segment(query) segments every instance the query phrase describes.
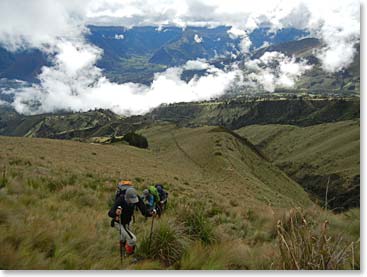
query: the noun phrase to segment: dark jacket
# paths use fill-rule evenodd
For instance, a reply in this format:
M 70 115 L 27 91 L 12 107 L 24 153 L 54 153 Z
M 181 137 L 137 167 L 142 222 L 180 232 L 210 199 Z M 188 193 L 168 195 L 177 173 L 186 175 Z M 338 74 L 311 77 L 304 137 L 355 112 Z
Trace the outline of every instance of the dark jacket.
M 120 206 L 122 207 L 121 220 L 122 225 L 128 225 L 131 221 L 134 211 L 136 207 L 139 209 L 143 216 L 148 217 L 152 216 L 151 215 L 145 205 L 142 199 L 138 196 L 139 200 L 140 201 L 134 204 L 128 204 L 125 199 L 123 194 L 122 196 L 118 197 L 115 202 L 113 206 L 108 213 L 109 217 L 115 219 L 116 215 L 116 209 Z M 114 220 L 117 222 L 119 221 Z

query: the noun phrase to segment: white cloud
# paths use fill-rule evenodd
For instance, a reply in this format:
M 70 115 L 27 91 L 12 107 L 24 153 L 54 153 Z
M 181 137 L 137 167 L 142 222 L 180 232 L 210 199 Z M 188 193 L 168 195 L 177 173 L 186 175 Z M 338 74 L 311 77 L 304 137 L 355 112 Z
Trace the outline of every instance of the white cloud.
M 247 79 L 249 85 L 255 86 L 259 85 L 262 86 L 265 91 L 273 92 L 277 88 L 292 88 L 297 80 L 305 71 L 309 70 L 313 67 L 304 61 L 296 62 L 295 57 L 288 57 L 281 53 L 277 52 L 267 52 L 257 60 L 248 61 L 245 65 L 248 74 Z
M 252 45 L 252 43 L 248 36 L 244 36 L 246 37 L 243 37 L 240 43 L 240 48 L 242 53 L 246 54 L 249 53 L 251 45 Z
M 162 73 L 156 74 L 153 83 L 149 86 L 131 83 L 119 84 L 113 83 L 103 77 L 99 76 L 92 81 L 78 80 L 83 82 L 71 86 L 67 86 L 58 80 L 48 79 L 44 78 L 42 84 L 21 90 L 15 91 L 15 100 L 13 105 L 18 112 L 28 114 L 33 114 L 49 112 L 60 110 L 86 111 L 95 108 L 101 108 L 110 109 L 119 114 L 142 114 L 147 112 L 151 109 L 165 103 L 185 102 L 205 100 L 222 95 L 228 89 L 238 73 L 234 71 L 228 72 L 221 71 L 205 76 L 193 79 L 188 82 L 181 80 L 182 68 L 171 68 Z
M 235 39 L 240 38 L 241 40 L 239 45 L 242 53 L 245 54 L 249 53 L 250 48 L 252 44 L 252 43 L 248 35 L 247 31 L 232 26 L 227 32 L 229 36 L 231 39 Z
M 115 34 L 114 38 L 117 40 L 121 40 L 124 39 L 124 35 L 122 34 Z
M 164 30 L 164 27 L 161 25 L 159 25 L 155 30 L 158 32 L 160 32 Z
M 15 100 L 14 105 L 20 112 L 48 112 L 60 109 L 83 110 L 96 107 L 109 108 L 120 113 L 130 112 L 141 113 L 159 104 L 180 101 L 189 101 L 205 99 L 222 94 L 231 84 L 238 72 L 234 71 L 225 72 L 211 67 L 207 69 L 211 74 L 185 82 L 179 78 L 183 68 L 173 68 L 156 75 L 151 87 L 130 83 L 120 85 L 109 82 L 95 65 L 102 53 L 100 49 L 85 42 L 86 24 L 118 25 L 127 27 L 152 25 L 161 28 L 168 25 L 184 27 L 189 25 L 204 26 L 214 26 L 223 25 L 232 26 L 228 34 L 233 38 L 240 38 L 242 51 L 246 53 L 252 44 L 246 35 L 259 26 L 269 26 L 275 31 L 280 28 L 287 27 L 305 28 L 315 36 L 323 40 L 325 46 L 318 53 L 324 69 L 331 72 L 339 70 L 351 64 L 355 51 L 355 44 L 359 42 L 360 32 L 360 3 L 356 0 L 321 1 L 317 0 L 260 0 L 245 4 L 240 0 L 83 0 L 72 0 L 1 0 L 0 5 L 0 43 L 11 50 L 29 47 L 39 48 L 49 54 L 53 62 L 52 66 L 44 67 L 39 77 L 40 83 L 32 87 L 15 90 Z M 274 53 L 265 55 L 256 61 L 247 63 L 252 81 L 262 84 L 266 90 L 272 91 L 278 86 L 291 87 L 297 79 L 309 66 L 302 62 L 298 63 L 293 59 Z M 192 63 L 185 66 L 205 67 L 204 63 Z M 198 43 L 202 42 L 202 37 L 195 35 L 194 40 Z M 39 103 L 32 111 L 31 103 Z
M 31 87 L 22 88 L 10 91 L 14 96 L 13 105 L 18 112 L 28 114 L 46 113 L 61 110 L 86 111 L 95 108 L 101 108 L 110 109 L 119 114 L 139 114 L 146 113 L 151 109 L 165 103 L 197 101 L 219 96 L 225 93 L 240 72 L 236 70 L 225 72 L 209 65 L 203 61 L 189 61 L 182 67 L 169 68 L 164 72 L 156 74 L 150 86 L 132 83 L 119 84 L 111 82 L 103 76 L 101 70 L 93 65 L 100 55 L 99 49 L 89 45 L 82 46 L 78 43 L 64 42 L 58 45 L 58 53 L 54 58 L 54 65 L 50 67 L 44 67 L 39 77 L 41 84 L 35 84 Z M 180 79 L 183 69 L 195 69 L 208 69 L 209 75 L 194 78 L 187 82 Z
M 231 39 L 235 39 L 239 37 L 243 37 L 247 36 L 247 35 L 246 31 L 243 30 L 235 27 L 233 25 L 227 32 Z
M 197 34 L 195 34 L 194 37 L 194 41 L 197 43 L 201 43 L 203 40 L 204 39 Z
M 0 99 L 0 106 L 10 105 L 9 104 L 9 103 Z
M 212 66 L 210 65 L 204 60 L 197 59 L 199 60 L 191 60 L 187 61 L 183 67 L 186 70 L 203 70 L 207 69 Z
M 270 46 L 270 43 L 268 41 L 264 41 L 263 44 L 258 48 L 264 48 Z
M 21 48 L 34 47 L 47 51 L 51 47 L 55 45 L 60 38 L 70 38 L 79 39 L 86 30 L 85 26 L 86 18 L 85 16 L 88 0 L 75 1 L 69 0 L 62 1 L 60 0 L 50 1 L 46 0 L 28 1 L 16 0 L 6 1 L 0 1 L 0 42 L 9 49 L 14 50 Z

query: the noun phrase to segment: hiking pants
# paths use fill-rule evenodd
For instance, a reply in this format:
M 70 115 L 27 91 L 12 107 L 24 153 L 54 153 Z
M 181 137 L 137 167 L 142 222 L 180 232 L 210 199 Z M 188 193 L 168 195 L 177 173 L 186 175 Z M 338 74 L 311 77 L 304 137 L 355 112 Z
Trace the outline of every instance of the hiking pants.
M 127 243 L 130 246 L 135 246 L 136 244 L 136 237 L 129 229 L 128 225 L 122 225 L 121 232 L 121 239 L 122 241 Z M 118 223 L 114 225 L 118 230 L 120 233 L 120 224 Z

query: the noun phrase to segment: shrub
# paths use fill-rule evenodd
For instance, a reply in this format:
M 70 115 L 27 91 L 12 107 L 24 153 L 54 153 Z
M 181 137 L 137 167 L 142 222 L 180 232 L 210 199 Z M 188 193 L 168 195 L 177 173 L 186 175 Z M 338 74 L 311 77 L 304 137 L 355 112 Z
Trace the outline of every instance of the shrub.
M 183 208 L 179 213 L 178 218 L 183 223 L 186 228 L 186 232 L 195 239 L 200 239 L 203 243 L 208 244 L 213 243 L 216 239 L 214 233 L 214 229 L 211 223 L 207 218 L 203 206 L 199 204 L 195 205 L 188 205 Z
M 123 140 L 129 143 L 129 145 L 141 148 L 148 148 L 148 143 L 147 139 L 143 136 L 135 133 L 133 132 L 131 132 L 127 134 L 123 137 Z
M 184 252 L 187 240 L 184 236 L 182 227 L 176 223 L 172 221 L 163 220 L 159 220 L 156 224 L 154 229 L 150 241 L 150 233 L 148 233 L 144 236 L 136 254 L 146 257 L 159 260 L 168 266 L 173 264 L 179 260 L 180 260 Z
M 47 187 L 50 192 L 53 192 L 61 190 L 64 186 L 60 181 L 56 180 L 51 180 L 47 183 Z

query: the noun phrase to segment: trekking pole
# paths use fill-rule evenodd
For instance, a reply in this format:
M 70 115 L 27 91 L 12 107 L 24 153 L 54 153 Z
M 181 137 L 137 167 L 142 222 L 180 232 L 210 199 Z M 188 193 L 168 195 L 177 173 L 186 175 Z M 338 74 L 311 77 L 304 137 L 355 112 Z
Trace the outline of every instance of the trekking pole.
M 151 250 L 151 243 L 153 231 L 154 220 L 155 216 L 152 217 L 152 222 L 150 232 L 149 242 L 149 246 L 148 250 L 149 248 L 149 254 Z
M 121 216 L 121 213 L 119 216 L 120 233 L 120 242 L 119 240 L 120 248 L 120 260 L 122 266 L 123 260 L 123 247 L 122 232 Z

